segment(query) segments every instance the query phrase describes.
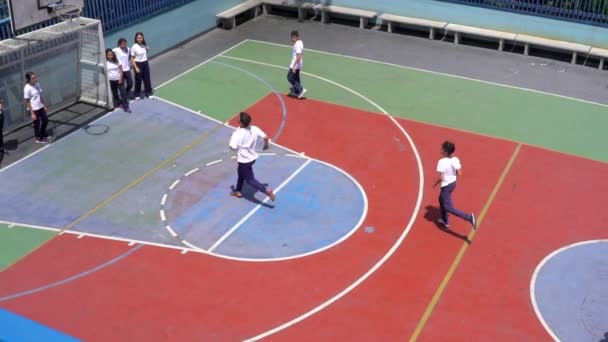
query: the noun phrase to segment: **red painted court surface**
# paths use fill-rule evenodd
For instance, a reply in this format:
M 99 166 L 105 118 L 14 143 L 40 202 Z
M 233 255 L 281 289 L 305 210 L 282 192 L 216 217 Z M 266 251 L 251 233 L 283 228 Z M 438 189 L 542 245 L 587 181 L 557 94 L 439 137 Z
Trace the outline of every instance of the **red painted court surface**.
M 471 230 L 467 222 L 452 220 L 452 234 L 438 228 L 436 223 L 438 190 L 432 188 L 441 143 L 446 139 L 455 141 L 464 172 L 454 196 L 457 207 L 480 214 L 487 207 L 479 229 L 420 335 L 420 340 L 479 340 L 514 341 L 550 339 L 536 316 L 530 301 L 530 279 L 535 268 L 546 255 L 569 243 L 600 238 L 606 231 L 608 216 L 600 197 L 608 192 L 608 167 L 604 164 L 525 146 L 514 156 L 518 144 L 398 119 L 415 143 L 424 171 L 424 182 L 420 179 L 415 153 L 399 128 L 387 116 L 315 101 L 286 99 L 289 113 L 284 131 L 276 143 L 339 167 L 354 177 L 364 188 L 369 202 L 368 214 L 360 228 L 345 241 L 325 251 L 302 258 L 275 262 L 243 262 L 152 246 L 129 246 L 124 242 L 69 235 L 60 235 L 0 275 L 0 297 L 43 286 L 89 270 L 134 248 L 139 249 L 103 269 L 51 289 L 1 302 L 1 307 L 81 339 L 93 341 L 146 340 L 231 341 L 250 339 L 298 318 L 304 318 L 265 338 L 280 341 L 401 341 L 410 338 Z M 273 94 L 248 109 L 255 122 L 272 136 L 281 120 Z M 308 316 L 303 316 L 333 298 L 333 303 Z M 384 258 L 386 262 L 368 277 L 363 276 Z M 490 196 L 503 174 L 504 180 L 495 197 Z M 417 201 L 421 184 L 424 192 L 419 207 Z M 511 158 L 515 159 L 508 173 L 503 173 Z M 414 226 L 407 225 L 414 214 Z

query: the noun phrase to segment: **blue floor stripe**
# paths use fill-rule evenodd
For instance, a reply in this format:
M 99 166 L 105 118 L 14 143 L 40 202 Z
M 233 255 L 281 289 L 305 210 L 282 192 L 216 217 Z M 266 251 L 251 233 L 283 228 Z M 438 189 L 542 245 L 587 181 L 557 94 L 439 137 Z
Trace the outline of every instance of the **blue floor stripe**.
M 60 342 L 67 341 L 80 341 L 77 339 L 72 337 L 31 320 L 0 308 L 0 341 L 4 342 L 39 341 L 43 341 L 47 342 L 56 341 Z

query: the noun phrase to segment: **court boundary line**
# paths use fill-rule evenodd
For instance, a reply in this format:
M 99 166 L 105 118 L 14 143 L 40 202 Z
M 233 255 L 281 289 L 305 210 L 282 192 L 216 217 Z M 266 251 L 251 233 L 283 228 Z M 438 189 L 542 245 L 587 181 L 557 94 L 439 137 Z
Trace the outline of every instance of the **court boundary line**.
M 478 79 L 470 77 L 452 74 L 419 68 L 401 65 L 393 63 L 353 56 L 329 52 L 311 49 L 306 48 L 306 51 L 352 59 L 386 65 L 389 66 L 421 72 L 455 78 L 497 86 L 531 92 L 565 99 L 603 107 L 608 107 L 608 104 L 606 104 L 558 94 L 546 92 L 529 88 L 516 86 Z M 292 47 L 289 45 L 276 43 L 253 39 L 246 39 L 246 41 L 283 47 L 290 48 Z
M 279 326 L 260 334 L 250 338 L 244 341 L 257 341 L 268 336 L 285 329 L 315 314 L 340 299 L 362 283 L 380 268 L 396 251 L 403 242 L 411 229 L 418 215 L 423 197 L 424 181 L 424 172 L 422 166 L 422 162 L 413 139 L 396 119 L 380 106 L 368 98 L 352 89 L 334 81 L 306 72 L 301 73 L 309 76 L 319 79 L 343 89 L 359 97 L 378 109 L 399 129 L 409 142 L 417 162 L 420 183 L 419 184 L 418 195 L 413 214 L 404 230 L 395 243 L 383 257 L 375 264 L 362 276 L 346 288 L 326 301 L 309 311 Z M 231 56 L 222 55 L 218 57 L 238 60 L 250 63 L 263 65 L 270 67 L 286 70 L 289 68 L 268 63 L 245 59 Z
M 562 247 L 552 252 L 543 258 L 541 262 L 537 266 L 534 271 L 531 278 L 530 285 L 530 297 L 535 314 L 546 331 L 555 341 L 561 341 L 545 320 L 538 306 L 536 298 L 536 290 L 535 290 L 537 278 L 545 264 L 553 258 L 559 254 L 568 250 L 574 248 L 584 245 L 596 243 L 608 243 L 608 239 L 598 239 L 596 240 L 588 240 L 570 244 Z
M 46 145 L 23 157 L 0 169 L 0 174 L 5 171 L 18 164 L 43 151 L 64 141 L 69 137 L 73 136 L 78 132 L 85 129 L 86 126 L 94 123 L 120 110 L 115 108 L 114 110 L 108 112 L 104 114 L 98 118 L 92 121 L 88 124 L 81 127 L 56 140 L 51 143 L 47 143 Z
M 444 292 L 453 275 L 460 264 L 464 256 L 470 245 L 465 241 L 462 245 L 444 277 L 435 292 L 409 339 L 410 342 L 416 341 L 424 329 L 437 304 Z M 507 176 L 511 170 L 520 152 L 523 145 L 519 143 L 515 148 L 505 167 L 504 168 L 483 207 L 477 219 L 477 229 L 473 229 L 467 237 L 468 241 L 472 241 L 476 233 L 479 229 L 496 196 L 500 190 Z
M 155 87 L 155 89 L 159 89 L 180 78 L 208 63 L 213 60 L 219 56 L 232 50 L 247 42 L 249 40 L 245 39 L 240 42 L 232 46 L 225 50 L 220 52 L 196 65 L 172 78 L 166 81 Z

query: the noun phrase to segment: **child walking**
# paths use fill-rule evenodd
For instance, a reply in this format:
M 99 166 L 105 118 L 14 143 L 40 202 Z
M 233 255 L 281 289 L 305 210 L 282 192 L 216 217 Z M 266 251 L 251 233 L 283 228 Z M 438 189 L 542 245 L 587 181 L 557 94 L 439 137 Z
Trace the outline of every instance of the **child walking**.
M 449 141 L 445 141 L 442 145 L 441 150 L 442 157 L 439 161 L 437 165 L 438 178 L 433 187 L 441 184 L 441 188 L 439 197 L 440 211 L 440 217 L 437 221 L 446 228 L 450 227 L 449 222 L 448 213 L 455 215 L 470 223 L 476 230 L 477 224 L 474 213 L 467 214 L 455 208 L 452 201 L 452 194 L 456 187 L 456 183 L 457 177 L 462 175 L 462 167 L 459 159 L 453 155 L 455 151 L 455 144 Z
M 247 112 L 241 112 L 239 118 L 240 128 L 233 133 L 228 146 L 233 150 L 237 152 L 237 160 L 238 164 L 237 175 L 237 183 L 230 195 L 240 198 L 242 197 L 242 188 L 245 181 L 255 189 L 266 194 L 272 201 L 276 200 L 273 190 L 268 188 L 257 180 L 254 175 L 253 166 L 259 155 L 255 150 L 257 144 L 258 138 L 262 138 L 264 141 L 263 151 L 269 149 L 269 138 L 263 131 L 256 126 L 251 125 L 252 118 Z

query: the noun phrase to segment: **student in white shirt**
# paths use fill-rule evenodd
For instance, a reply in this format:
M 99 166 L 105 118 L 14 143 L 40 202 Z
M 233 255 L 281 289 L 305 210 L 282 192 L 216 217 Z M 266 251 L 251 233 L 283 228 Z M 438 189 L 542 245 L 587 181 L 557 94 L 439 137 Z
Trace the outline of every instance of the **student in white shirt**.
M 439 176 L 433 187 L 441 184 L 440 197 L 439 195 L 440 213 L 441 217 L 437 221 L 446 228 L 449 228 L 448 212 L 467 221 L 476 229 L 477 225 L 474 213 L 467 214 L 455 208 L 453 205 L 451 196 L 453 191 L 455 190 L 457 177 L 462 175 L 462 167 L 459 158 L 452 155 L 455 151 L 455 144 L 449 141 L 445 141 L 442 145 L 441 151 L 442 159 L 439 160 L 437 167 L 437 171 Z
M 24 99 L 28 110 L 34 123 L 35 142 L 44 144 L 48 143 L 48 136 L 46 130 L 48 123 L 48 118 L 45 105 L 42 96 L 42 88 L 38 82 L 37 75 L 32 72 L 27 72 L 25 76 L 27 82 L 24 88 Z
M 299 37 L 299 33 L 296 29 L 291 32 L 291 40 L 293 45 L 292 52 L 292 59 L 290 64 L 288 73 L 287 78 L 292 87 L 290 87 L 290 92 L 287 96 L 293 97 L 302 98 L 307 90 L 302 86 L 300 78 L 300 73 L 303 66 L 303 56 L 304 46 L 302 41 Z
M 228 146 L 233 150 L 237 152 L 237 158 L 238 166 L 237 173 L 238 175 L 236 187 L 234 187 L 231 195 L 240 198 L 242 197 L 242 188 L 245 181 L 255 189 L 267 195 L 272 201 L 276 200 L 273 190 L 261 183 L 254 177 L 253 166 L 258 156 L 257 152 L 255 151 L 258 140 L 261 137 L 264 141 L 263 151 L 269 149 L 269 138 L 262 130 L 255 126 L 251 126 L 252 117 L 247 113 L 241 111 L 239 119 L 240 123 L 240 128 L 233 133 Z
M 106 49 L 106 72 L 110 83 L 111 91 L 113 96 L 114 108 L 122 107 L 125 112 L 132 112 L 129 108 L 129 103 L 126 92 L 124 82 L 124 73 L 121 65 L 112 49 Z
M 118 41 L 117 47 L 113 49 L 114 52 L 123 70 L 123 78 L 125 82 L 127 95 L 129 95 L 131 90 L 133 87 L 133 79 L 131 71 L 131 67 L 133 64 L 133 59 L 131 55 L 131 51 L 127 44 L 127 40 L 124 38 L 120 38 Z
M 142 80 L 144 85 L 144 96 L 147 98 L 153 95 L 153 92 L 151 84 L 150 69 L 148 59 L 148 53 L 149 49 L 142 32 L 138 32 L 135 36 L 135 43 L 131 49 L 131 55 L 134 61 L 135 81 L 135 86 L 134 95 L 138 98 L 142 97 L 141 90 Z

